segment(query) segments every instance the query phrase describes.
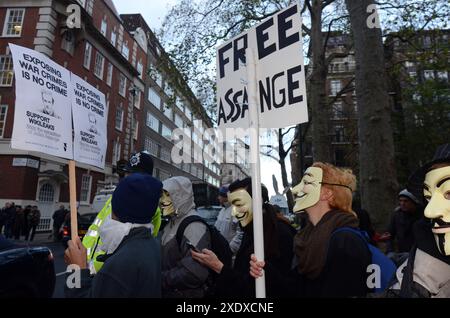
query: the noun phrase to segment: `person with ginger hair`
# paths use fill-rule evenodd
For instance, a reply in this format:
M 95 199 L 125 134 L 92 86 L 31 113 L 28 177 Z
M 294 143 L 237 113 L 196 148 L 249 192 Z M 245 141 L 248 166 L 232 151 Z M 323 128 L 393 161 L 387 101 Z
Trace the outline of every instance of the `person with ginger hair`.
M 366 244 L 355 234 L 349 231 L 336 231 L 342 228 L 358 228 L 359 222 L 352 208 L 352 195 L 356 187 L 356 179 L 351 170 L 339 168 L 327 163 L 316 162 L 306 170 L 300 184 L 293 188 L 293 194 L 295 201 L 294 213 L 306 213 L 308 217 L 306 222 L 306 226 L 297 233 L 294 240 L 294 258 L 293 267 L 290 273 L 283 273 L 276 271 L 270 263 L 259 262 L 254 256 L 250 262 L 250 274 L 256 278 L 261 276 L 264 268 L 266 276 L 282 284 L 295 297 L 364 297 L 370 291 L 367 285 L 368 274 L 367 269 L 371 262 L 371 254 Z

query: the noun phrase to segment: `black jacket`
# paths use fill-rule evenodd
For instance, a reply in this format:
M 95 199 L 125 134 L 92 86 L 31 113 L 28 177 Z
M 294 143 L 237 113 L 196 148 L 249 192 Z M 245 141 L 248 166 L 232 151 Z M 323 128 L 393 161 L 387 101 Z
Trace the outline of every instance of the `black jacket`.
M 414 223 L 420 219 L 421 215 L 423 215 L 423 211 L 419 209 L 414 213 L 410 213 L 404 212 L 398 208 L 394 211 L 388 230 L 391 235 L 391 241 L 388 248 L 388 252 L 393 252 L 406 253 L 410 252 L 415 242 L 413 228 Z M 394 248 L 393 244 L 396 239 L 397 245 L 397 249 Z
M 89 270 L 81 270 L 81 288 L 69 289 L 66 284 L 65 291 L 67 298 L 83 298 L 87 297 L 98 298 L 157 298 L 161 297 L 161 263 L 160 248 L 159 244 L 147 228 L 142 227 L 131 230 L 129 235 L 125 237 L 122 242 L 114 253 L 108 256 L 103 267 L 94 277 L 90 276 Z
M 398 296 L 404 298 L 430 298 L 432 295 L 425 287 L 414 281 L 414 274 L 419 278 L 424 275 L 432 278 L 439 283 L 445 283 L 436 279 L 433 274 L 434 274 L 431 269 L 433 264 L 427 262 L 427 269 L 430 268 L 430 271 L 425 273 L 417 273 L 414 268 L 417 250 L 419 249 L 429 255 L 431 259 L 435 259 L 450 265 L 450 256 L 445 256 L 439 252 L 434 236 L 431 230 L 431 223 L 429 219 L 425 218 L 422 218 L 414 224 L 413 229 L 414 235 L 417 242 L 410 252 L 406 267 L 403 272 L 403 278 L 401 284 L 401 289 Z M 388 296 L 397 296 L 395 293 Z
M 241 246 L 237 253 L 233 268 L 224 266 L 216 281 L 216 292 L 218 296 L 231 297 L 255 298 L 255 279 L 249 274 L 250 268 L 250 263 L 251 256 L 254 252 L 253 237 L 253 233 L 244 229 L 244 233 Z M 281 221 L 277 220 L 277 231 L 279 243 L 279 250 L 280 252 L 278 257 L 268 257 L 266 262 L 270 262 L 277 271 L 286 272 L 290 270 L 293 256 L 293 238 L 295 233 L 289 225 Z M 270 277 L 266 277 L 266 291 L 267 297 L 277 297 L 290 296 L 285 293 L 285 288 Z
M 366 244 L 355 234 L 343 231 L 337 233 L 332 236 L 329 242 L 326 262 L 322 271 L 316 279 L 312 280 L 299 273 L 296 267 L 290 271 L 282 272 L 275 269 L 270 262 L 266 264 L 265 272 L 267 279 L 277 283 L 290 297 L 312 297 L 316 298 L 337 297 L 364 297 L 369 291 L 367 284 L 367 269 L 371 262 L 371 254 Z

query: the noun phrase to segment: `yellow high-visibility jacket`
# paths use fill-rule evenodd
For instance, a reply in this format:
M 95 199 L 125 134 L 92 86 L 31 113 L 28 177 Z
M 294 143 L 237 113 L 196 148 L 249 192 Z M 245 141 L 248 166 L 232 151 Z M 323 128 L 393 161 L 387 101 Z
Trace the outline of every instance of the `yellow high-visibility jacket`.
M 97 260 L 98 256 L 106 253 L 100 249 L 103 243 L 100 238 L 99 231 L 100 227 L 104 221 L 112 212 L 112 195 L 107 201 L 102 209 L 97 216 L 95 220 L 91 225 L 82 242 L 84 246 L 87 250 L 87 260 L 89 264 L 89 268 L 92 274 L 96 273 L 100 270 L 104 263 Z M 161 223 L 161 212 L 159 208 L 158 208 L 152 220 L 153 228 L 153 235 L 155 238 L 158 234 Z

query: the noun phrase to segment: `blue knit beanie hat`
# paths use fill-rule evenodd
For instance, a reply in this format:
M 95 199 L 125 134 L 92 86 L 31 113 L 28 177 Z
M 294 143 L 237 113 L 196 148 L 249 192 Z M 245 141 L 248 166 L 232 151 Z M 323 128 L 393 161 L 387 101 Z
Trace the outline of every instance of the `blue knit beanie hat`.
M 162 191 L 162 183 L 158 180 L 148 174 L 134 173 L 121 181 L 115 190 L 112 197 L 112 210 L 122 223 L 146 224 L 150 223 L 154 214 L 158 206 Z

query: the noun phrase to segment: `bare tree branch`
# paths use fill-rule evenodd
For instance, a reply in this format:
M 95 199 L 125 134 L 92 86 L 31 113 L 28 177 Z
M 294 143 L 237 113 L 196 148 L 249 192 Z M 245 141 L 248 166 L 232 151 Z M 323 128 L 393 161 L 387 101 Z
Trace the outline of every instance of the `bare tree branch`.
M 290 127 L 288 130 L 281 134 L 281 136 L 282 138 L 288 134 L 291 130 L 296 128 L 296 126 L 292 126 L 294 127 Z
M 328 102 L 328 106 L 330 106 L 334 104 L 342 95 L 346 94 L 349 92 L 353 91 L 355 88 L 353 85 L 354 80 L 355 82 L 355 77 L 351 77 L 353 78 L 336 94 L 331 101 Z
M 329 38 L 331 34 L 331 28 L 333 23 L 342 19 L 348 18 L 349 16 L 350 15 L 346 15 L 344 16 L 340 16 L 342 17 L 335 18 L 330 21 L 328 25 L 328 29 L 326 38 L 324 42 L 324 48 L 326 49 L 327 47 Z

